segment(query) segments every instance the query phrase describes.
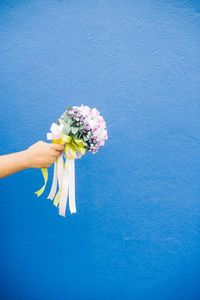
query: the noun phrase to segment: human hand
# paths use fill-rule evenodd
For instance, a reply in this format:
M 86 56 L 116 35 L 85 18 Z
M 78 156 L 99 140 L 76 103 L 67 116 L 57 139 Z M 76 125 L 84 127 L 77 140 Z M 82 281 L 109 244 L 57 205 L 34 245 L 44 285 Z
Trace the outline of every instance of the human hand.
M 24 151 L 25 152 L 25 156 L 27 160 L 27 167 L 30 168 L 46 168 L 50 166 L 53 162 L 57 160 L 57 159 L 61 154 L 64 149 L 64 145 L 58 144 L 52 144 L 41 141 L 39 141 L 34 144 Z

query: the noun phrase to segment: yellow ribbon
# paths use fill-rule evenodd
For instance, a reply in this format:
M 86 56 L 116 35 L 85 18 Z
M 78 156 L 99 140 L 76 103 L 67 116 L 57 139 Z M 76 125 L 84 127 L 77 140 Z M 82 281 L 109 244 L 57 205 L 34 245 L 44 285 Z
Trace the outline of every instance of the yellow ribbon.
M 86 152 L 85 145 L 83 141 L 81 139 L 75 138 L 74 138 L 71 136 L 63 134 L 61 139 L 51 141 L 53 142 L 51 143 L 65 144 L 64 152 L 65 152 L 67 158 L 70 159 L 74 159 L 76 156 L 76 152 L 78 152 L 82 154 L 83 156 Z
M 41 170 L 43 177 L 44 181 L 44 185 L 37 191 L 34 193 L 38 196 L 37 197 L 41 196 L 44 191 L 45 190 L 48 179 L 48 169 L 46 168 L 41 168 Z

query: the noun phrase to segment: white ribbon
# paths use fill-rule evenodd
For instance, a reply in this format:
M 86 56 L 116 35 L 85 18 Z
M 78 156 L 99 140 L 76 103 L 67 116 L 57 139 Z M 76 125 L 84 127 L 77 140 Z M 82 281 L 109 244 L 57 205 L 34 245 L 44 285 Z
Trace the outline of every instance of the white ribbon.
M 66 163 L 65 164 L 65 165 L 63 177 L 62 187 L 60 196 L 59 209 L 59 213 L 61 216 L 65 216 L 67 202 L 68 196 L 69 185 L 68 172 L 68 167 Z
M 75 194 L 75 160 L 73 159 L 67 159 L 68 166 L 68 170 L 69 188 L 69 204 L 70 212 L 72 213 L 76 213 L 76 209 Z
M 62 189 L 62 185 L 64 170 L 64 164 L 63 155 L 60 155 L 57 160 L 57 171 L 58 185 L 60 190 Z
M 48 199 L 53 200 L 56 194 L 57 188 L 57 181 L 58 183 L 57 176 L 57 162 L 54 162 L 54 167 L 53 180 L 50 192 L 47 198 Z
M 62 182 L 62 186 L 61 190 L 59 206 L 59 213 L 61 216 L 65 216 L 67 203 L 68 197 L 69 195 L 69 207 L 71 214 L 76 212 L 75 193 L 75 163 L 74 159 L 68 159 L 66 158 Z
M 66 158 L 65 162 L 63 157 L 65 156 L 61 155 L 54 164 L 54 167 L 53 180 L 50 192 L 47 198 L 52 200 L 56 197 L 57 187 L 59 187 L 60 194 L 58 194 L 59 199 L 59 213 L 61 216 L 65 216 L 66 212 L 67 201 L 69 197 L 69 207 L 71 214 L 76 213 L 75 190 L 75 160 Z M 49 140 L 58 139 L 60 138 L 62 134 L 62 130 L 63 126 L 53 123 L 51 127 L 51 133 L 47 133 L 47 139 Z

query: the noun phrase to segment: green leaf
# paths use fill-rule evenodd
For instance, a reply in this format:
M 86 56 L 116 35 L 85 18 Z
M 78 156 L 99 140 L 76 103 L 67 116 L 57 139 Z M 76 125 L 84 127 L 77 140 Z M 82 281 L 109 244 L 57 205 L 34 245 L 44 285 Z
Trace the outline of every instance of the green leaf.
M 74 134 L 74 135 L 78 132 L 79 128 L 77 127 L 72 127 L 71 130 L 72 134 Z
M 85 126 L 86 125 L 83 125 L 79 127 L 80 132 Z
M 72 125 L 73 121 L 71 118 L 69 118 L 68 123 L 70 126 Z
M 70 126 L 67 122 L 64 127 L 63 132 L 65 135 L 68 135 L 70 131 Z
M 83 140 L 86 141 L 88 141 L 88 138 L 85 136 L 83 136 Z

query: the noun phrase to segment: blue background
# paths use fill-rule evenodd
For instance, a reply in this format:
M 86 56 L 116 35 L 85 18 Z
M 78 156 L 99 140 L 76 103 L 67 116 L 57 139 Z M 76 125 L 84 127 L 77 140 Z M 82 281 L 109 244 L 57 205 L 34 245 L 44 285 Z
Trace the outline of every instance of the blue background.
M 40 170 L 31 169 L 0 180 L 0 228 L 1 237 L 0 248 L 1 280 L 0 299 L 38 300 L 42 299 L 57 300 L 108 300 L 112 299 L 157 300 L 200 300 L 199 278 L 200 274 L 200 109 L 200 1 L 178 0 L 73 0 L 10 1 L 1 0 L 0 8 L 0 153 L 4 154 L 24 149 L 38 140 L 45 139 L 51 123 L 70 105 L 86 104 L 99 109 L 107 122 L 109 137 L 107 144 L 95 155 L 87 155 L 76 163 L 76 191 L 78 214 L 61 218 L 50 201 L 46 200 L 47 193 L 39 199 L 33 193 L 43 184 Z

